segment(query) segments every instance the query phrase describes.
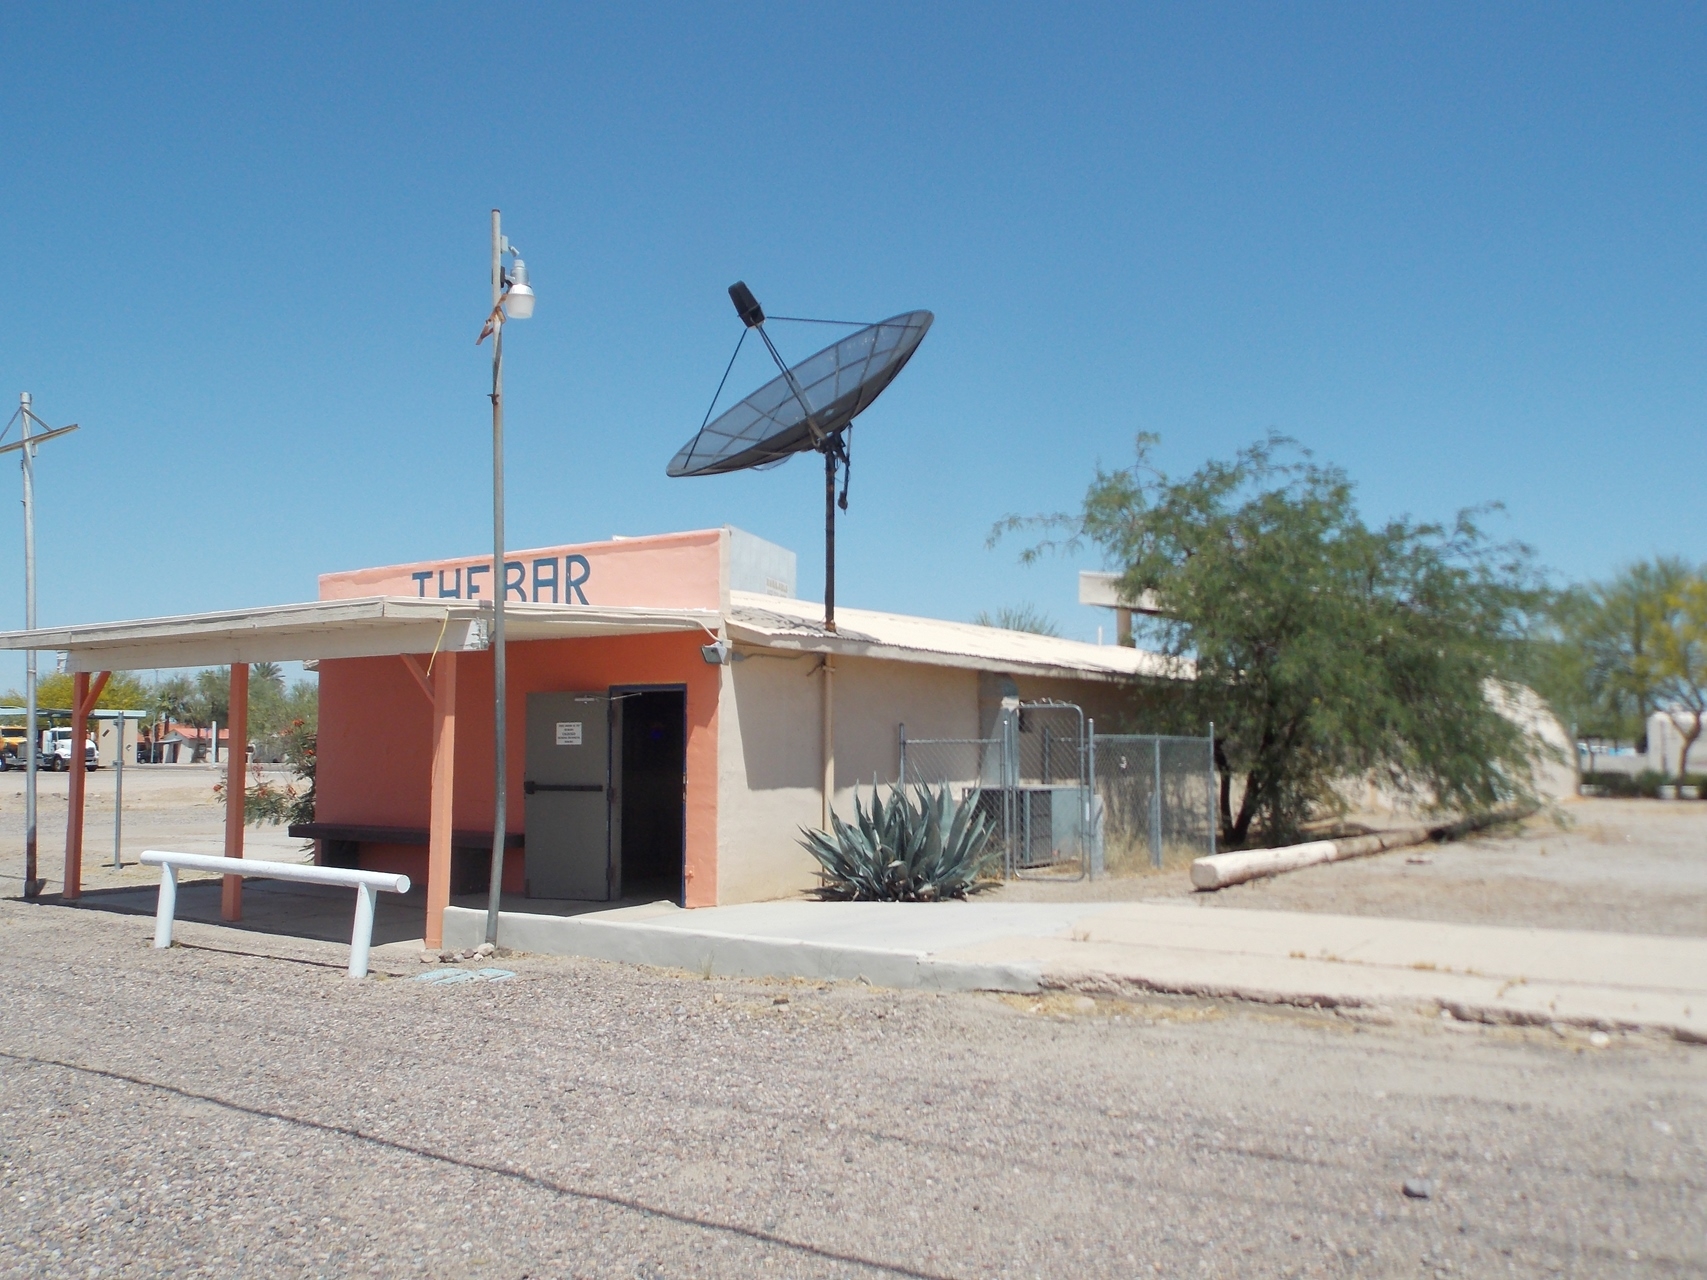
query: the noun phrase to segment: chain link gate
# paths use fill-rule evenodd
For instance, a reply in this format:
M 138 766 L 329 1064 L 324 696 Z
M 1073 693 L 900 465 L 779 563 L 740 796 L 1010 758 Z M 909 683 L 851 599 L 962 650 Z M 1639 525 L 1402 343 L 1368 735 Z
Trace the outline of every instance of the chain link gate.
M 899 784 L 949 785 L 961 800 L 974 791 L 1002 849 L 1005 877 L 1075 880 L 1154 867 L 1215 852 L 1216 788 L 1211 738 L 1146 735 L 1099 735 L 1078 706 L 1059 702 L 1004 702 L 995 737 L 971 739 L 908 739 L 904 723 L 899 729 Z
M 949 785 L 962 799 L 977 788 L 979 810 L 986 816 L 1002 849 L 1004 873 L 1007 878 L 1084 879 L 1100 869 L 1096 850 L 1097 804 L 1092 782 L 1094 772 L 1091 727 L 1078 706 L 1058 702 L 1004 700 L 997 726 L 998 736 L 986 739 L 907 739 L 904 723 L 900 728 L 900 784 Z

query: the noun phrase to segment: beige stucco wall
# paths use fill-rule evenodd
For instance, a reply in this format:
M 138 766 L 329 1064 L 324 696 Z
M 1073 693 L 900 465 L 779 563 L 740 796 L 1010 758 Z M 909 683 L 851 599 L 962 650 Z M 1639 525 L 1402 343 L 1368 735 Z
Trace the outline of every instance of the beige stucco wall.
M 818 657 L 745 650 L 742 659 L 723 668 L 722 702 L 719 715 L 718 899 L 726 903 L 777 898 L 810 889 L 817 885 L 816 864 L 798 842 L 799 828 L 819 825 L 821 777 L 821 677 Z M 975 672 L 914 664 L 842 657 L 837 659 L 833 684 L 836 749 L 835 807 L 840 814 L 850 813 L 856 784 L 868 795 L 873 774 L 884 784 L 894 781 L 898 766 L 898 725 L 905 723 L 910 737 L 977 737 L 979 677 Z
M 815 657 L 756 653 L 723 667 L 719 720 L 718 897 L 721 904 L 781 897 L 811 886 L 810 859 L 790 838 L 797 826 L 817 823 L 816 789 L 819 770 L 819 689 Z

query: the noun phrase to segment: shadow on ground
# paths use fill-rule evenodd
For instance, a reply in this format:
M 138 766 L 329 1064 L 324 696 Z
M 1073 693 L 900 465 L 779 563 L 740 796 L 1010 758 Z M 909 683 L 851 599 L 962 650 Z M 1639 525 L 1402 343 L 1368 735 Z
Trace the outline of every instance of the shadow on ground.
M 243 893 L 243 920 L 229 923 L 221 919 L 221 880 L 209 878 L 180 880 L 176 910 L 177 920 L 217 924 L 259 933 L 349 943 L 354 920 L 355 890 L 344 887 L 245 878 Z M 382 892 L 377 898 L 372 944 L 376 946 L 420 940 L 423 936 L 426 905 L 425 889 L 418 887 L 403 895 Z M 157 884 L 86 890 L 74 905 L 56 893 L 35 900 L 38 904 L 153 917 L 158 906 Z M 567 916 L 639 905 L 653 901 L 652 897 L 600 902 L 530 899 L 506 893 L 503 910 Z M 452 904 L 484 910 L 488 902 L 483 894 L 452 898 Z

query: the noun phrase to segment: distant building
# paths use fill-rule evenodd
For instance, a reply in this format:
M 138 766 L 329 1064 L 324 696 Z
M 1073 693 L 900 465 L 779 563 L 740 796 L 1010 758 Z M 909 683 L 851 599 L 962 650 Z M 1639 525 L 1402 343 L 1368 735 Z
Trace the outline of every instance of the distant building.
M 1683 748 L 1684 737 L 1670 716 L 1663 712 L 1656 712 L 1650 716 L 1648 723 L 1648 740 L 1647 767 L 1669 777 L 1675 776 L 1679 771 L 1679 758 Z M 1707 725 L 1696 740 L 1689 752 L 1687 769 L 1683 772 L 1707 774 Z M 1688 713 L 1679 713 L 1677 718 L 1689 723 Z
M 167 722 L 164 726 L 157 723 L 144 727 L 143 742 L 145 753 L 151 755 L 151 763 L 173 764 L 210 763 L 210 729 Z M 229 732 L 221 727 L 218 735 L 221 759 L 229 742 Z

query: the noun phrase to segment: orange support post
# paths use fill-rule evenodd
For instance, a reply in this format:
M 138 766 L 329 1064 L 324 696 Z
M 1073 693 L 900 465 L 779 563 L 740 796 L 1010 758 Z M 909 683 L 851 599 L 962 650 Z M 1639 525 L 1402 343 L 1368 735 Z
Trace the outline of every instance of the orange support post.
M 99 673 L 92 690 L 89 673 L 73 673 L 73 717 L 69 766 L 69 790 L 63 894 L 64 900 L 75 901 L 81 897 L 81 864 L 86 788 L 85 752 L 88 715 L 107 683 L 111 673 Z
M 228 724 L 229 738 L 226 787 L 226 811 L 224 857 L 243 858 L 247 754 L 247 702 L 249 669 L 247 663 L 238 663 L 230 668 Z M 222 876 L 222 919 L 229 922 L 242 920 L 242 877 L 238 875 Z M 213 749 L 217 749 L 216 737 Z
M 442 946 L 443 915 L 448 904 L 451 877 L 456 685 L 456 654 L 442 652 L 435 655 L 432 673 L 433 711 L 433 748 L 430 799 L 429 850 L 425 944 L 430 950 Z

